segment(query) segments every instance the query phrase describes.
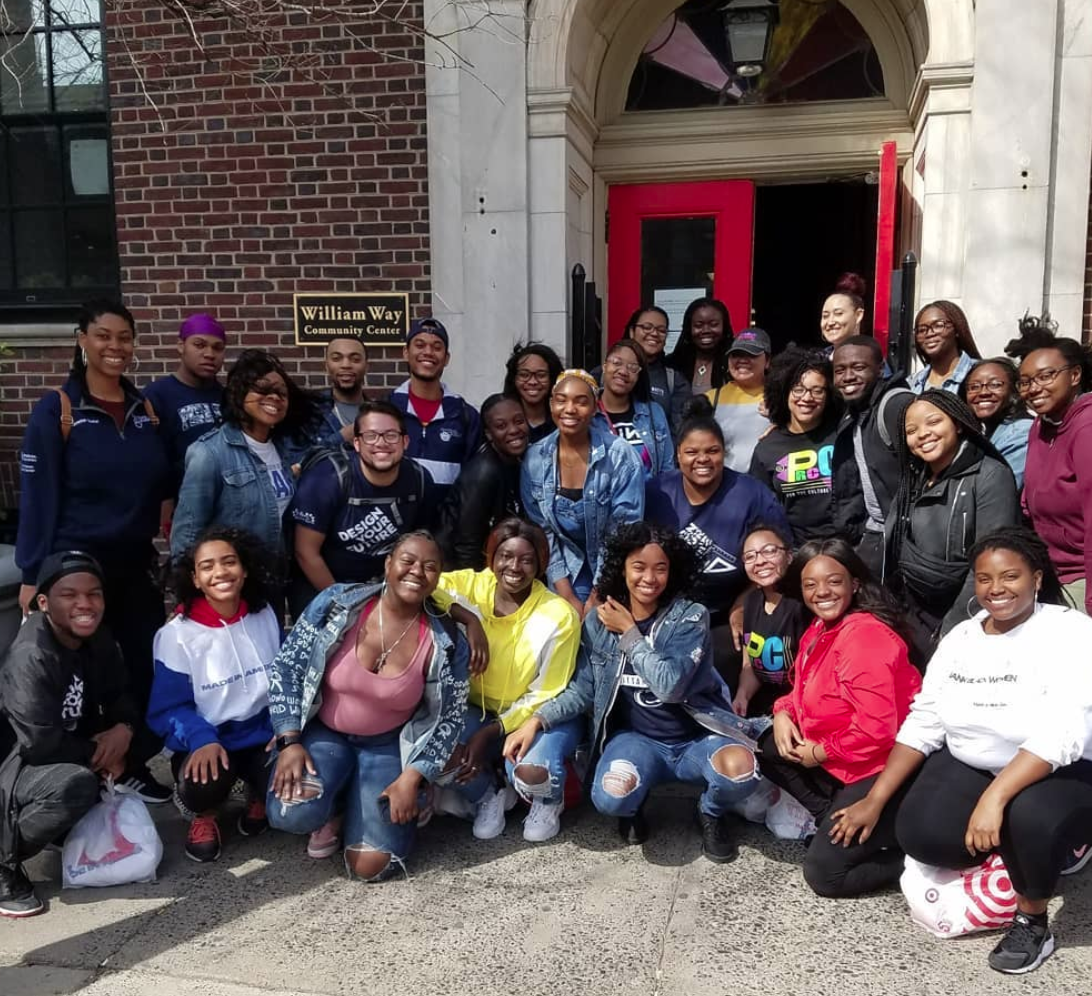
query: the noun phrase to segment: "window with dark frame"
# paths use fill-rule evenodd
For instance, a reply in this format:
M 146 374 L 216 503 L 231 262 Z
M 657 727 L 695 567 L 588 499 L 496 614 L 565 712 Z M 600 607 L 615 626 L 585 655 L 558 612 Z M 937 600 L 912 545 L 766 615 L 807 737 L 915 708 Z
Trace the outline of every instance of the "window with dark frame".
M 1 0 L 0 5 L 0 306 L 33 309 L 71 305 L 96 296 L 118 293 L 118 267 L 109 144 L 110 138 L 102 47 L 101 0 Z

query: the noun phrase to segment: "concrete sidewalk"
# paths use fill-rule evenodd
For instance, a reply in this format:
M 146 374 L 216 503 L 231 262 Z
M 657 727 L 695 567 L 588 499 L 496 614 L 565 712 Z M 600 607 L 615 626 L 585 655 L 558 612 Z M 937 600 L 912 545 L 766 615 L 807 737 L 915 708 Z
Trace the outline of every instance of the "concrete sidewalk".
M 51 910 L 37 919 L 0 922 L 0 996 L 49 996 L 66 992 L 97 996 L 288 996 L 292 994 L 603 996 L 607 994 L 877 996 L 1038 993 L 1085 996 L 1092 990 L 1092 871 L 1063 881 L 1063 895 L 1051 905 L 1059 951 L 1039 971 L 1020 979 L 999 976 L 985 965 L 995 935 L 938 942 L 910 922 L 898 892 L 841 903 L 819 899 L 802 883 L 802 846 L 775 841 L 764 829 L 739 824 L 744 853 L 729 866 L 715 866 L 701 857 L 691 797 L 655 797 L 649 808 L 653 836 L 644 847 L 626 848 L 616 836 L 614 824 L 585 807 L 565 817 L 561 836 L 546 845 L 525 845 L 515 810 L 504 835 L 491 842 L 474 841 L 468 824 L 444 817 L 424 831 L 407 880 L 371 886 L 347 882 L 337 858 L 314 863 L 305 857 L 303 840 L 272 833 L 255 840 L 238 837 L 225 819 L 224 855 L 216 865 L 196 865 L 183 856 L 184 825 L 171 806 L 158 808 L 166 850 L 158 884 L 103 890 L 59 891 L 57 856 L 44 854 L 29 865 L 32 878 L 54 877 L 39 887 Z

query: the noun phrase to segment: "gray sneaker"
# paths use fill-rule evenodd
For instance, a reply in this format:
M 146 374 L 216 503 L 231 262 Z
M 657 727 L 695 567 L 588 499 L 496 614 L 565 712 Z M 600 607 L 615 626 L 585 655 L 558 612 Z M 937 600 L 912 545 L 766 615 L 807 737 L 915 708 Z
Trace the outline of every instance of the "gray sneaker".
M 12 867 L 0 865 L 0 916 L 12 918 L 25 918 L 41 913 L 45 907 L 35 893 L 32 885 L 20 864 Z

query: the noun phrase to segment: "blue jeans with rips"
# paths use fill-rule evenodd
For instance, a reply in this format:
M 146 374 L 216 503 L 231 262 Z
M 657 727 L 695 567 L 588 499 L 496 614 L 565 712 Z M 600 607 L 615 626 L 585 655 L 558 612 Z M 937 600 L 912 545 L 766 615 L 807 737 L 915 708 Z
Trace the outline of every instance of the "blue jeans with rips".
M 644 802 L 652 788 L 659 784 L 675 781 L 705 785 L 699 804 L 702 812 L 715 818 L 724 815 L 732 805 L 745 799 L 761 785 L 761 778 L 756 765 L 752 774 L 736 779 L 718 772 L 711 761 L 721 748 L 739 746 L 728 739 L 711 733 L 701 738 L 675 743 L 664 743 L 627 729 L 609 739 L 596 767 L 591 792 L 592 801 L 598 812 L 617 817 L 632 817 Z M 630 783 L 632 787 L 618 794 L 608 791 L 604 784 L 624 786 Z

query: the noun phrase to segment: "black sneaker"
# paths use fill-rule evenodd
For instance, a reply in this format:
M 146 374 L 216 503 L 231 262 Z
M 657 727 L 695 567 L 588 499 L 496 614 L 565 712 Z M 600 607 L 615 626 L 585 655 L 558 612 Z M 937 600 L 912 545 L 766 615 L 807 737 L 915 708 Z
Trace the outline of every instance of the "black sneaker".
M 621 837 L 627 844 L 634 845 L 642 844 L 648 839 L 649 833 L 648 825 L 643 813 L 643 806 L 631 817 L 620 817 L 618 821 L 618 830 Z
M 1061 869 L 1060 874 L 1066 876 L 1075 874 L 1081 871 L 1088 863 L 1092 858 L 1092 845 L 1086 844 L 1080 847 L 1071 850 L 1067 853 L 1065 866 Z
M 702 838 L 702 852 L 707 859 L 717 863 L 729 863 L 739 858 L 739 851 L 737 843 L 728 828 L 725 818 L 711 816 L 699 810 L 698 817 Z
M 266 813 L 266 807 L 263 799 L 250 799 L 245 810 L 239 817 L 237 823 L 238 832 L 242 835 L 249 837 L 261 835 L 268 830 L 269 826 Z
M 147 804 L 162 804 L 171 801 L 173 794 L 173 790 L 163 786 L 155 780 L 146 766 L 142 766 L 133 768 L 126 772 L 122 779 L 118 784 L 134 793 Z
M 1054 951 L 1054 940 L 1045 915 L 1032 917 L 1017 910 L 1011 926 L 1006 934 L 989 955 L 988 962 L 992 969 L 1008 974 L 1022 974 L 1030 972 L 1039 967 Z
M 188 832 L 185 847 L 185 852 L 188 857 L 199 863 L 206 863 L 218 860 L 221 852 L 220 833 L 218 823 L 215 815 L 199 815 L 191 822 Z
M 0 916 L 12 918 L 25 918 L 41 913 L 45 908 L 43 903 L 36 895 L 32 885 L 20 864 L 12 867 L 0 865 Z

